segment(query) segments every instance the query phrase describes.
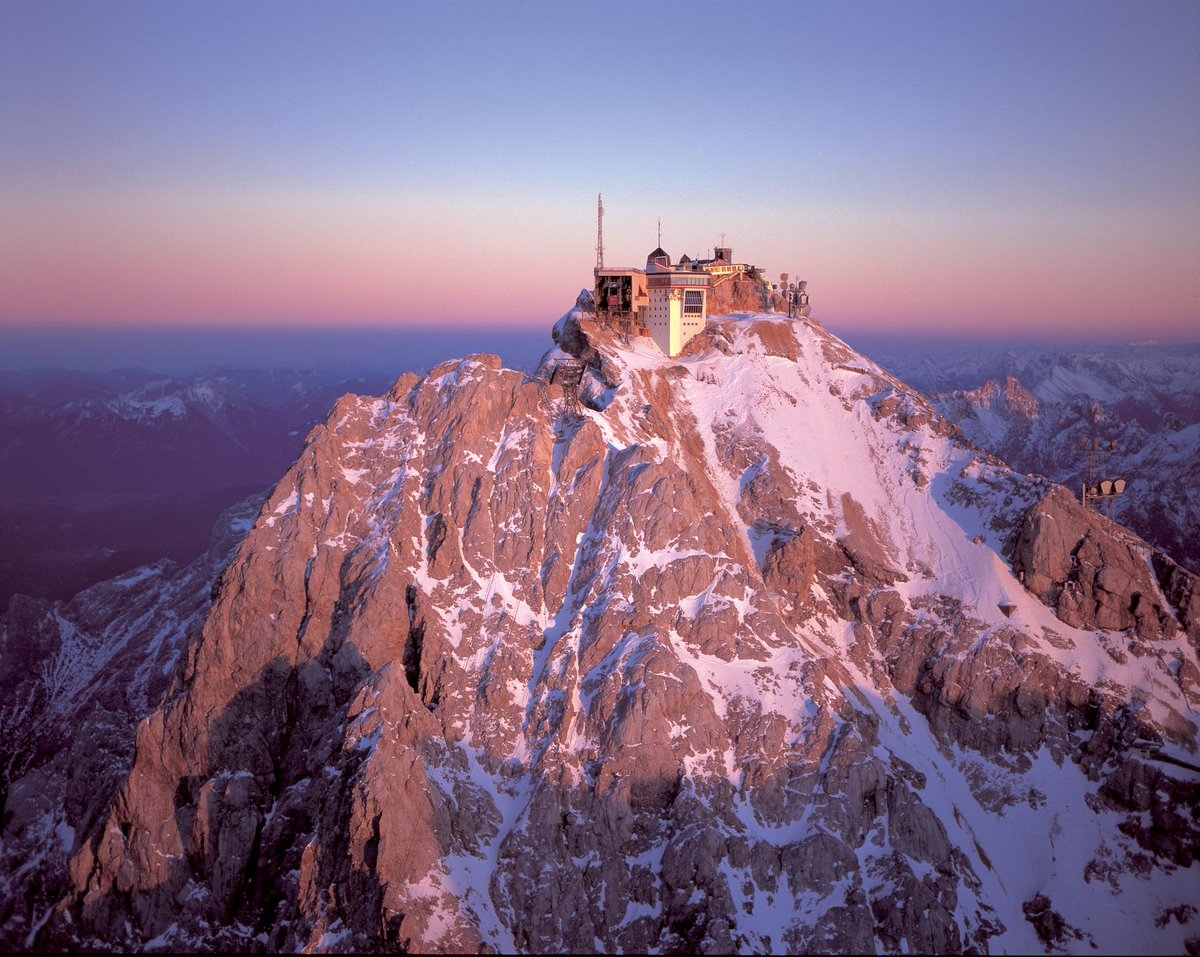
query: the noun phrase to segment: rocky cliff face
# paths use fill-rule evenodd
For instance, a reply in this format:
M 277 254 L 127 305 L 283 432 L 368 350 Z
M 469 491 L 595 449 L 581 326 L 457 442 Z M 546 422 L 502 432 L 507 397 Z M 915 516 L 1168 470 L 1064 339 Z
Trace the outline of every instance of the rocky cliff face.
M 766 315 L 715 321 L 682 361 L 665 360 L 646 339 L 623 344 L 573 313 L 556 330 L 560 347 L 588 361 L 577 410 L 545 376 L 526 377 L 480 355 L 400 379 L 384 398 L 343 397 L 267 502 L 227 570 L 173 690 L 138 728 L 134 763 L 105 818 L 72 842 L 71 890 L 41 922 L 35 943 L 284 950 L 938 952 L 1061 949 L 1177 950 L 1198 945 L 1196 837 L 1198 680 L 1195 578 L 1118 527 L 1073 509 L 1070 498 L 962 443 L 925 401 L 815 325 Z
M 714 317 L 737 313 L 755 313 L 782 307 L 786 312 L 786 306 L 778 293 L 774 292 L 765 280 L 745 275 L 736 278 L 728 277 L 715 279 L 708 296 L 708 313 Z
M 154 709 L 175 674 L 189 637 L 198 632 L 210 607 L 217 577 L 230 559 L 234 548 L 253 524 L 262 500 L 260 496 L 227 510 L 216 525 L 209 552 L 185 568 L 164 560 L 85 590 L 69 602 L 50 602 L 15 596 L 0 621 L 0 802 L 3 812 L 0 849 L 0 948 L 18 950 L 32 946 L 51 909 L 69 887 L 67 860 L 106 819 L 130 770 L 136 724 Z

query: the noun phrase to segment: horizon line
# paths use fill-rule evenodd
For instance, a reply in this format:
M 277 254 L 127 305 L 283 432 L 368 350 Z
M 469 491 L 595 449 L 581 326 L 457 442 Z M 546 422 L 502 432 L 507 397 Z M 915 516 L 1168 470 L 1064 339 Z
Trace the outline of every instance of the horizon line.
M 411 333 L 455 335 L 493 331 L 523 334 L 545 331 L 547 335 L 560 317 L 549 320 L 529 320 L 474 321 L 465 319 L 393 323 L 374 321 L 269 321 L 265 320 L 170 323 L 136 320 L 113 323 L 90 323 L 80 320 L 56 322 L 36 321 L 0 322 L 0 335 L 49 336 L 60 334 L 107 335 L 147 335 L 157 337 L 197 335 L 296 333 L 321 334 L 346 333 L 365 335 L 391 335 Z M 1200 345 L 1200 336 L 1181 333 L 1144 331 L 1135 340 L 1114 333 L 1083 335 L 1062 330 L 1047 330 L 1043 336 L 1026 329 L 1014 337 L 1014 330 L 985 329 L 957 330 L 934 328 L 925 330 L 891 324 L 880 326 L 872 323 L 836 322 L 832 326 L 813 317 L 823 328 L 840 338 L 851 336 L 879 340 L 911 341 L 925 343 L 940 341 L 994 345 L 1033 346 L 1061 345 L 1081 348 L 1111 346 L 1146 347 L 1165 345 Z

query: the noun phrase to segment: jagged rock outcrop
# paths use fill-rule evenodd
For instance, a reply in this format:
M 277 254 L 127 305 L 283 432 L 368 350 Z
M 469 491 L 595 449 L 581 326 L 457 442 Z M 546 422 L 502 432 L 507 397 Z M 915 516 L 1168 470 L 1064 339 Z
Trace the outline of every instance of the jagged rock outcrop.
M 0 841 L 0 946 L 17 950 L 30 947 L 52 908 L 69 886 L 68 859 L 106 820 L 131 767 L 135 727 L 157 704 L 173 678 L 190 635 L 199 628 L 210 607 L 216 584 L 235 547 L 252 525 L 262 497 L 228 508 L 215 526 L 209 551 L 187 567 L 163 560 L 87 589 L 68 602 L 39 601 L 18 595 L 12 599 L 0 629 L 0 788 L 3 823 Z
M 989 381 L 977 390 L 968 391 L 962 394 L 962 400 L 970 407 L 991 410 L 997 406 L 1009 413 L 1014 418 L 1022 418 L 1027 420 L 1038 419 L 1040 412 L 1040 405 L 1037 398 L 1022 386 L 1019 380 L 1011 375 L 1005 377 L 1003 386 L 994 381 Z
M 1152 567 L 1148 559 L 1152 550 L 1145 543 L 1091 509 L 1084 507 L 1066 490 L 1058 486 L 1028 512 L 1017 531 L 1012 564 L 1031 592 L 1055 609 L 1060 619 L 1073 627 L 1118 630 L 1132 629 L 1136 636 L 1152 640 L 1161 637 L 1173 637 L 1181 621 L 1193 645 L 1200 645 L 1200 622 L 1196 622 L 1193 597 L 1195 578 L 1159 552 Z M 1170 585 L 1173 598 L 1166 597 L 1161 586 Z
M 568 355 L 585 360 L 578 412 L 543 375 L 527 377 L 480 355 L 400 379 L 385 398 L 343 397 L 272 494 L 223 578 L 177 687 L 138 729 L 134 765 L 107 817 L 82 838 L 70 864 L 73 889 L 47 917 L 39 945 L 326 950 L 778 952 L 1028 950 L 1047 940 L 1169 950 L 1195 935 L 1196 821 L 1180 811 L 1200 796 L 1196 776 L 1134 747 L 1146 739 L 1186 764 L 1197 756 L 1197 652 L 1186 636 L 1195 580 L 1175 565 L 1167 596 L 1129 569 L 1088 579 L 1092 605 L 1064 605 L 1062 553 L 1082 540 L 1110 565 L 1133 546 L 1127 532 L 1075 515 L 1048 483 L 1018 475 L 967 444 L 926 402 L 815 325 L 767 315 L 713 320 L 702 344 L 674 362 L 641 337 L 622 344 L 576 311 L 561 322 L 543 368 Z M 1056 539 L 1040 514 L 1083 523 Z
M 778 293 L 774 292 L 766 281 L 746 275 L 736 276 L 731 275 L 714 279 L 708 295 L 708 314 L 715 317 L 737 313 L 757 313 L 780 309 L 786 312 L 786 307 Z

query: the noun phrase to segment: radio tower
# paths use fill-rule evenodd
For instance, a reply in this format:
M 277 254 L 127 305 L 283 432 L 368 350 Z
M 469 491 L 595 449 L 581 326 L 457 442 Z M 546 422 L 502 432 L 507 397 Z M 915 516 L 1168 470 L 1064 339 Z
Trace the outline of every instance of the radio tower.
M 603 219 L 604 211 L 602 201 L 602 195 L 598 193 L 598 223 L 597 244 L 596 248 L 597 254 L 597 260 L 596 265 L 598 270 L 604 268 L 603 224 Z

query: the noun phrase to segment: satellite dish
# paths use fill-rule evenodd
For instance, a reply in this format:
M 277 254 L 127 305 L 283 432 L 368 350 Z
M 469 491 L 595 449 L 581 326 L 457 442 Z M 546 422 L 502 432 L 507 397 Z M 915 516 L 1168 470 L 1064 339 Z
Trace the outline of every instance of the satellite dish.
M 807 285 L 807 281 L 799 281 L 797 285 L 800 291 L 804 291 Z

